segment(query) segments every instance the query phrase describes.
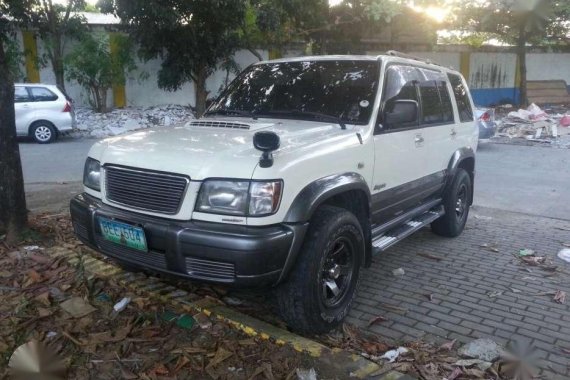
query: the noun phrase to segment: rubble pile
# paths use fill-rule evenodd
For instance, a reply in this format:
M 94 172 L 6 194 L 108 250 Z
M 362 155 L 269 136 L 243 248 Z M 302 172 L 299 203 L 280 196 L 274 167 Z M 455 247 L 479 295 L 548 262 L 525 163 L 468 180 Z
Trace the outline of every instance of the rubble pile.
M 166 105 L 162 106 L 142 107 L 128 107 L 121 109 L 115 109 L 107 113 L 95 113 L 91 108 L 79 107 L 75 110 L 77 125 L 75 130 L 71 132 L 71 136 L 76 137 L 84 137 L 101 138 L 118 135 L 135 130 L 160 126 L 170 126 L 186 120 L 194 118 L 193 112 L 189 107 L 178 105 Z
M 533 103 L 528 108 L 510 112 L 503 119 L 498 122 L 498 137 L 521 138 L 530 141 L 545 143 L 551 143 L 560 137 L 570 135 L 570 111 L 563 107 L 555 107 L 543 109 Z

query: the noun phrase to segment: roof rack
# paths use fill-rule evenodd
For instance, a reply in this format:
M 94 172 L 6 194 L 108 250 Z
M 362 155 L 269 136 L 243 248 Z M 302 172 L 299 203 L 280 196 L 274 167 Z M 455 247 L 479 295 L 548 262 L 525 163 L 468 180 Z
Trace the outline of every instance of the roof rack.
M 432 64 L 440 66 L 442 66 L 436 63 L 435 63 L 428 59 L 423 58 L 407 54 L 394 50 L 390 50 L 385 53 L 388 55 L 403 58 L 410 59 L 423 62 L 428 64 Z

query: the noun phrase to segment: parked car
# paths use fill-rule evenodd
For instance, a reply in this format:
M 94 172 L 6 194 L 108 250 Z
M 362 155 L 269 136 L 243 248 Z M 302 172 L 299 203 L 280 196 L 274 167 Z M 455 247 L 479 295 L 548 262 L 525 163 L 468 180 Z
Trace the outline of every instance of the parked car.
M 264 287 L 273 289 L 279 313 L 293 330 L 306 333 L 323 333 L 337 326 L 349 312 L 363 267 L 370 267 L 372 255 L 381 252 L 428 224 L 437 235 L 456 237 L 463 231 L 472 202 L 478 132 L 474 121 L 473 104 L 464 79 L 457 71 L 394 53 L 379 56 L 325 56 L 276 60 L 254 64 L 238 76 L 210 107 L 204 117 L 179 126 L 137 132 L 96 143 L 89 152 L 84 171 L 84 192 L 71 199 L 70 208 L 75 233 L 82 242 L 128 267 L 139 268 L 192 280 L 242 287 Z
M 497 128 L 497 124 L 495 118 L 495 110 L 491 108 L 486 108 L 475 106 L 475 115 L 479 132 L 479 139 L 488 139 L 492 137 L 496 134 Z
M 16 124 L 17 134 L 20 136 L 29 136 L 37 142 L 43 144 L 50 143 L 56 140 L 59 134 L 62 132 L 71 130 L 75 124 L 75 115 L 72 100 L 62 91 L 57 86 L 44 84 L 30 83 L 24 84 L 15 84 L 15 104 Z

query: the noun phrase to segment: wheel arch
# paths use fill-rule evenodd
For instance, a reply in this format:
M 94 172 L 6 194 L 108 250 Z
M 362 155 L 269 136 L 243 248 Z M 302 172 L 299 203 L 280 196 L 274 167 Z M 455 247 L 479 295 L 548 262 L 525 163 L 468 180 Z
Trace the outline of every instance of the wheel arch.
M 458 169 L 464 169 L 469 175 L 471 179 L 471 185 L 472 189 L 471 196 L 469 200 L 469 204 L 472 205 L 473 203 L 474 186 L 475 168 L 475 153 L 473 149 L 469 147 L 464 147 L 455 151 L 450 160 L 447 171 L 447 176 L 445 190 L 446 192 L 449 187 Z
M 284 223 L 305 223 L 309 222 L 315 211 L 322 205 L 328 205 L 340 207 L 346 209 L 354 214 L 359 221 L 364 234 L 365 242 L 365 256 L 363 262 L 365 267 L 369 266 L 371 262 L 371 238 L 370 219 L 371 199 L 370 188 L 362 175 L 352 172 L 337 174 L 318 179 L 305 186 L 297 195 L 291 205 L 285 217 Z M 284 269 L 290 269 L 291 265 Z
M 33 120 L 33 121 L 29 123 L 28 129 L 28 133 L 31 137 L 32 131 L 32 130 L 36 124 L 41 123 L 46 123 L 53 127 L 56 133 L 56 134 L 60 132 L 59 131 L 55 124 L 52 122 L 46 119 L 36 119 L 38 120 Z

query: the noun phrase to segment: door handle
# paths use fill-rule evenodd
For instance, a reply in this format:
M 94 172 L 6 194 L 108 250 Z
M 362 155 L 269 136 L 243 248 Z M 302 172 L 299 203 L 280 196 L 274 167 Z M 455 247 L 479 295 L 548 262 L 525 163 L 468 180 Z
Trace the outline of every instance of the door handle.
M 454 129 L 452 129 L 450 135 L 453 137 L 455 137 L 457 134 L 456 130 Z
M 414 140 L 415 140 L 415 143 L 419 144 L 424 142 L 424 138 L 420 135 L 417 135 Z

